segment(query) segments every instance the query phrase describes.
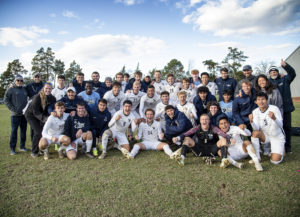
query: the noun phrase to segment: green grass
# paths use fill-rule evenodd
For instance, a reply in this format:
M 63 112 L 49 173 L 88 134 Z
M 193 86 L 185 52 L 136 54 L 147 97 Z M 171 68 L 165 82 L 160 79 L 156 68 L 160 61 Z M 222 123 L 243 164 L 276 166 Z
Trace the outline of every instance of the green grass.
M 300 154 L 299 137 L 293 137 L 293 154 L 287 156 L 282 164 L 274 166 L 264 156 L 262 164 L 265 171 L 260 173 L 256 172 L 253 166 L 248 164 L 245 159 L 245 168 L 241 170 L 231 167 L 224 170 L 219 168 L 220 160 L 210 166 L 204 164 L 200 158 L 196 158 L 189 152 L 185 167 L 180 167 L 163 153 L 150 151 L 140 153 L 135 160 L 130 161 L 124 158 L 119 151 L 112 150 L 104 161 L 96 159 L 92 160 L 80 155 L 78 160 L 72 161 L 65 159 L 58 159 L 57 154 L 51 149 L 51 159 L 45 162 L 41 156 L 37 159 L 32 159 L 29 153 L 19 153 L 15 156 L 9 156 L 9 150 L 10 116 L 8 110 L 0 105 L 0 216 L 116 216 L 299 216 L 300 210 L 300 192 L 299 188 L 300 180 Z M 295 120 L 300 114 L 299 107 L 293 114 L 293 125 L 300 126 L 300 120 Z M 29 138 L 26 147 L 30 147 Z

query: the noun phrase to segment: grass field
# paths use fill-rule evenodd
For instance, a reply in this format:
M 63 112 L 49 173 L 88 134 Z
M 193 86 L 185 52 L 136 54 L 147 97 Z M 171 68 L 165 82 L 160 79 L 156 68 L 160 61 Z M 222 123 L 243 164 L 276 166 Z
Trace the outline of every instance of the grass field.
M 19 153 L 15 156 L 9 156 L 10 115 L 6 107 L 0 105 L 0 216 L 8 217 L 27 216 L 180 216 L 300 216 L 300 192 L 299 188 L 300 180 L 300 137 L 292 137 L 293 154 L 287 156 L 282 164 L 274 166 L 264 156 L 262 164 L 264 172 L 258 173 L 245 159 L 245 168 L 241 170 L 231 167 L 223 170 L 219 168 L 220 160 L 210 166 L 204 164 L 201 158 L 196 158 L 189 152 L 185 167 L 180 167 L 162 152 L 142 152 L 135 159 L 130 161 L 124 158 L 119 151 L 112 150 L 105 160 L 91 159 L 80 156 L 78 160 L 72 161 L 65 159 L 58 159 L 57 154 L 51 149 L 51 159 L 45 162 L 42 157 L 36 159 L 30 158 L 30 153 Z M 300 103 L 297 103 L 297 111 L 293 113 L 293 126 L 300 126 Z M 28 149 L 31 145 L 28 138 L 27 145 Z

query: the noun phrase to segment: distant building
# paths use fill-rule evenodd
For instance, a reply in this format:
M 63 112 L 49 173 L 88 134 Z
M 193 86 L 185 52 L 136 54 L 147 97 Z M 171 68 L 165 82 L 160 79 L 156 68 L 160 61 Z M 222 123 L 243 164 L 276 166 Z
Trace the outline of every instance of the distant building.
M 300 97 L 300 46 L 298 46 L 296 50 L 289 55 L 289 57 L 287 57 L 286 62 L 288 63 L 295 69 L 296 73 L 296 77 L 292 83 L 291 84 L 291 93 L 293 98 L 296 97 Z

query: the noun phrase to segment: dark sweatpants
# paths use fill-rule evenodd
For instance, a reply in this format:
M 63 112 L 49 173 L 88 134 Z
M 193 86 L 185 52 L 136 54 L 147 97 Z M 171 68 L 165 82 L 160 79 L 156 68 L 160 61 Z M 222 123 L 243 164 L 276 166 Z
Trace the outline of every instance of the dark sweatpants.
M 291 152 L 291 112 L 284 112 L 283 117 L 283 128 L 285 132 L 286 137 L 285 150 L 287 152 Z
M 32 153 L 37 154 L 38 154 L 39 150 L 39 149 L 38 145 L 40 140 L 42 136 L 42 132 L 44 123 L 43 123 L 39 120 L 33 116 L 26 116 L 26 118 L 30 126 L 33 131 L 32 146 Z
M 27 123 L 26 119 L 25 119 L 24 115 L 20 115 L 22 116 L 11 116 L 11 126 L 10 145 L 10 149 L 13 151 L 15 151 L 18 137 L 18 129 L 20 126 L 20 149 L 25 148 L 26 137 Z

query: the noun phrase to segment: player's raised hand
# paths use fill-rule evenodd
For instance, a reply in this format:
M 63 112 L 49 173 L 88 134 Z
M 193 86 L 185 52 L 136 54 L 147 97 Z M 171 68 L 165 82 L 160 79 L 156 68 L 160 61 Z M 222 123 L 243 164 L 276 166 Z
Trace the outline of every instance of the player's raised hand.
M 269 117 L 274 120 L 276 120 L 276 118 L 273 112 L 271 110 L 269 113 Z
M 281 60 L 281 66 L 284 67 L 287 65 L 285 61 L 282 59 Z
M 121 119 L 123 117 L 119 114 L 116 118 L 115 120 L 117 121 Z

